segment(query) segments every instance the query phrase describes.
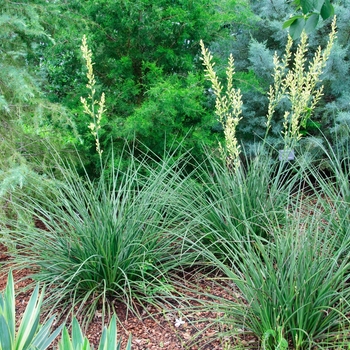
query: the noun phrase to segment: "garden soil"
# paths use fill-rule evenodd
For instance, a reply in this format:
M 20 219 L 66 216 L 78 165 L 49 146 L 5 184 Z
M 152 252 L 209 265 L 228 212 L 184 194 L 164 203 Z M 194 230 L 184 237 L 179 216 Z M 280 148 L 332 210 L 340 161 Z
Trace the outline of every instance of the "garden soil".
M 258 349 L 256 338 L 248 336 L 240 337 L 220 336 L 223 330 L 219 324 L 208 320 L 218 319 L 221 315 L 206 311 L 194 311 L 190 312 L 186 309 L 183 310 L 183 316 L 180 323 L 179 311 L 174 312 L 170 310 L 160 310 L 151 305 L 138 316 L 128 313 L 124 304 L 115 301 L 116 312 L 118 319 L 118 339 L 122 339 L 122 349 L 124 349 L 130 334 L 132 335 L 132 350 L 178 350 L 182 349 L 191 350 L 211 350 L 232 349 L 238 345 L 242 348 Z M 224 298 L 231 299 L 236 292 L 228 294 L 227 289 L 223 287 L 224 281 L 218 283 L 218 277 L 213 278 L 195 271 L 189 271 L 183 278 L 190 281 L 193 287 L 187 300 L 194 300 L 198 291 L 205 291 Z M 30 269 L 18 271 L 14 270 L 13 274 L 15 283 L 16 299 L 16 316 L 19 322 L 24 312 L 31 293 L 30 290 L 22 292 L 32 282 L 28 277 L 31 273 Z M 100 313 L 96 312 L 95 316 L 85 333 L 91 343 L 97 350 L 102 331 L 102 321 Z M 0 245 L 0 291 L 4 290 L 7 280 L 7 269 L 3 266 L 11 263 L 6 252 L 6 248 Z

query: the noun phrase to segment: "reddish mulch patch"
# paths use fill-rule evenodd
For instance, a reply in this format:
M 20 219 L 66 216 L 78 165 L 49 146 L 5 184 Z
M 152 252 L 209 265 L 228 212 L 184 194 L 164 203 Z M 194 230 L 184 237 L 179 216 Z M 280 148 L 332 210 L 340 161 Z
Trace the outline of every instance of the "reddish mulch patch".
M 124 349 L 130 334 L 132 335 L 132 350 L 179 350 L 183 349 L 194 350 L 220 350 L 225 348 L 223 344 L 237 345 L 237 341 L 243 347 L 259 349 L 255 338 L 247 337 L 236 339 L 230 338 L 220 339 L 219 334 L 221 330 L 219 325 L 206 320 L 217 318 L 221 316 L 212 312 L 193 308 L 193 310 L 184 309 L 182 317 L 184 323 L 177 327 L 175 325 L 176 320 L 179 316 L 179 312 L 170 309 L 166 310 L 158 310 L 153 306 L 149 306 L 147 312 L 143 311 L 140 318 L 127 312 L 125 305 L 119 302 L 115 302 L 118 321 L 118 339 L 122 338 L 122 349 Z M 193 292 L 188 292 L 189 304 L 199 305 L 200 299 L 205 300 L 206 296 L 198 297 L 199 291 L 207 291 L 215 295 L 229 299 L 233 299 L 235 292 L 228 294 L 227 289 L 227 283 L 223 281 L 222 286 L 218 283 L 214 283 L 212 278 L 207 278 L 205 274 L 199 275 L 190 272 L 182 277 L 194 286 Z M 102 332 L 102 320 L 98 311 L 92 322 L 85 333 L 92 345 L 97 348 Z M 25 277 L 31 274 L 31 270 L 13 271 L 16 292 L 27 286 L 32 281 Z M 16 295 L 16 314 L 19 321 L 30 297 L 30 291 Z M 7 280 L 7 273 L 0 270 L 0 292 L 5 288 Z M 9 262 L 5 247 L 0 245 L 0 263 Z M 192 300 L 197 296 L 198 302 Z

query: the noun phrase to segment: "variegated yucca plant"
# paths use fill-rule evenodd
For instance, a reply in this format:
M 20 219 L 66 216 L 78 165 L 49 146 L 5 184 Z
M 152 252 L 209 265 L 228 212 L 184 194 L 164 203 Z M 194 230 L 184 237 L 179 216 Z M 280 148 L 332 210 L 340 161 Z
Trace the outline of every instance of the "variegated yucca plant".
M 90 350 L 94 348 L 90 344 L 89 340 L 83 334 L 80 326 L 75 317 L 72 324 L 72 337 L 70 338 L 67 328 L 65 327 L 62 334 L 62 337 L 59 343 L 59 350 Z M 117 341 L 116 337 L 117 333 L 116 324 L 116 318 L 114 314 L 108 328 L 105 326 L 103 330 L 99 345 L 98 350 L 121 350 L 121 340 Z M 130 336 L 125 350 L 131 350 L 131 336 Z
M 56 316 L 52 316 L 45 324 L 40 324 L 40 315 L 41 307 L 44 295 L 44 287 L 39 295 L 39 284 L 35 287 L 18 328 L 16 331 L 16 323 L 15 300 L 14 282 L 12 272 L 10 272 L 5 290 L 0 295 L 0 350 L 42 350 L 47 349 L 60 334 L 64 325 L 59 325 L 51 334 L 51 330 Z M 61 338 L 58 345 L 58 350 L 94 350 L 87 338 L 83 334 L 77 319 L 73 317 L 71 339 L 69 336 L 67 327 L 64 327 Z M 104 327 L 99 345 L 98 350 L 121 350 L 121 341 L 117 342 L 116 318 L 114 314 L 108 327 Z M 131 335 L 125 349 L 126 350 L 131 350 Z
M 39 350 L 48 348 L 55 338 L 60 334 L 62 326 L 58 327 L 55 331 L 51 333 L 51 329 L 55 318 L 53 315 L 44 325 L 40 325 L 40 311 L 44 293 L 44 288 L 39 295 L 39 284 L 35 288 L 24 313 L 23 317 L 17 330 L 16 329 L 15 299 L 14 292 L 14 284 L 12 272 L 10 272 L 8 278 L 7 284 L 4 293 L 0 294 L 0 350 L 16 350 L 35 349 Z

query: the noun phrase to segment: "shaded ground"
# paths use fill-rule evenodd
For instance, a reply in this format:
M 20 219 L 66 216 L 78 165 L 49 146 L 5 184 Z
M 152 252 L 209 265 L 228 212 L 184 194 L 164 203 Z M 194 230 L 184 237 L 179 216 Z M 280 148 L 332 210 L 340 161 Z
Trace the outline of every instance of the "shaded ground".
M 118 337 L 122 339 L 122 349 L 124 349 L 130 333 L 132 336 L 132 350 L 178 350 L 182 349 L 195 350 L 211 350 L 232 349 L 238 345 L 242 348 L 257 348 L 256 341 L 253 337 L 241 337 L 237 339 L 228 336 L 224 337 L 220 336 L 223 327 L 209 320 L 217 319 L 222 316 L 217 313 L 194 308 L 190 311 L 187 309 L 174 311 L 170 309 L 157 310 L 155 307 L 151 306 L 141 314 L 141 318 L 131 314 L 127 315 L 125 306 L 121 303 L 115 302 L 116 310 L 119 321 L 118 328 Z M 191 270 L 183 276 L 183 282 L 191 284 L 192 288 L 187 293 L 189 304 L 194 307 L 207 297 L 199 297 L 200 292 L 206 291 L 226 299 L 232 299 L 238 295 L 233 286 L 229 286 L 229 292 L 227 292 L 227 283 L 219 278 L 210 277 Z M 97 312 L 85 335 L 96 348 L 101 336 L 102 326 L 101 315 Z M 28 279 L 22 280 L 32 272 L 28 270 L 13 271 L 15 283 L 15 288 L 17 292 L 30 283 Z M 16 298 L 16 314 L 19 319 L 23 313 L 30 296 L 30 292 L 18 294 Z M 6 287 L 7 275 L 3 267 L 0 271 L 0 291 Z M 5 248 L 0 245 L 0 263 L 8 262 Z M 175 322 L 181 318 L 184 323 Z

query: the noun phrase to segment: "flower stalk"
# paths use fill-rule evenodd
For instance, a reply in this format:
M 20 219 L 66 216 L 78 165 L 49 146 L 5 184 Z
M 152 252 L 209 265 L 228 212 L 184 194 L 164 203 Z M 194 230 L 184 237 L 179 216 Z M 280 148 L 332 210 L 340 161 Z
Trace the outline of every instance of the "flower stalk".
M 82 41 L 81 49 L 83 56 L 86 62 L 87 71 L 86 75 L 88 82 L 86 86 L 89 90 L 88 98 L 81 97 L 81 101 L 84 109 L 84 113 L 90 116 L 92 120 L 88 126 L 91 131 L 91 134 L 95 137 L 96 150 L 99 155 L 101 160 L 102 155 L 103 151 L 101 148 L 99 131 L 101 128 L 101 124 L 102 116 L 105 111 L 105 95 L 103 92 L 99 101 L 97 101 L 95 97 L 96 91 L 95 87 L 96 83 L 93 70 L 92 53 L 90 49 L 88 48 L 86 36 L 84 34 Z
M 223 87 L 217 76 L 214 67 L 215 63 L 212 61 L 213 57 L 209 50 L 204 45 L 202 39 L 200 42 L 202 54 L 201 59 L 205 68 L 205 75 L 212 85 L 215 97 L 216 97 L 215 112 L 219 121 L 223 125 L 225 140 L 225 149 L 220 142 L 219 146 L 221 154 L 225 157 L 227 166 L 236 170 L 240 165 L 240 146 L 236 137 L 236 129 L 241 119 L 242 109 L 242 97 L 240 89 L 234 89 L 233 84 L 233 75 L 235 74 L 234 65 L 234 59 L 231 53 L 228 61 L 228 65 L 226 71 L 227 82 L 226 91 L 223 93 Z
M 281 62 L 276 53 L 274 57 L 274 84 L 270 88 L 268 95 L 269 99 L 269 103 L 266 126 L 267 126 L 266 135 L 271 127 L 272 117 L 279 102 L 283 99 L 287 99 L 290 103 L 290 109 L 285 111 L 283 119 L 283 128 L 282 133 L 284 137 L 284 143 L 286 148 L 292 148 L 295 143 L 300 140 L 302 135 L 300 131 L 301 127 L 305 128 L 316 106 L 323 94 L 323 86 L 317 86 L 321 80 L 320 77 L 330 55 L 331 49 L 336 38 L 336 17 L 334 17 L 331 28 L 327 45 L 323 51 L 319 46 L 312 60 L 306 68 L 308 46 L 306 32 L 302 33 L 300 42 L 294 56 L 294 64 L 292 69 L 287 69 L 291 59 L 291 49 L 293 41 L 289 35 L 285 53 Z

